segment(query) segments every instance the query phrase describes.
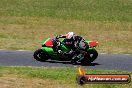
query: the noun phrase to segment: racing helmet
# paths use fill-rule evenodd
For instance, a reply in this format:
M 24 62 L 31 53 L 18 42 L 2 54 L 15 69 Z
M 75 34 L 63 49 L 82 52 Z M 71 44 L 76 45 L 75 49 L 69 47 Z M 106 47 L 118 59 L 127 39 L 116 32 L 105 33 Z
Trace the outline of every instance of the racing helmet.
M 74 32 L 70 32 L 66 34 L 66 39 L 75 39 L 76 34 Z

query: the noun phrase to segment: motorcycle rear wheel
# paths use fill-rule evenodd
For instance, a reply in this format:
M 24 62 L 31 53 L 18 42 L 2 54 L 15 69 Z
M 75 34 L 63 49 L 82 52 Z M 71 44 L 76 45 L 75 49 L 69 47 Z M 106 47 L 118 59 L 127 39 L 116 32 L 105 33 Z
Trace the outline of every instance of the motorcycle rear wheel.
M 49 56 L 40 49 L 39 49 L 35 51 L 33 57 L 34 55 L 34 59 L 36 59 L 38 61 L 43 62 L 49 59 Z

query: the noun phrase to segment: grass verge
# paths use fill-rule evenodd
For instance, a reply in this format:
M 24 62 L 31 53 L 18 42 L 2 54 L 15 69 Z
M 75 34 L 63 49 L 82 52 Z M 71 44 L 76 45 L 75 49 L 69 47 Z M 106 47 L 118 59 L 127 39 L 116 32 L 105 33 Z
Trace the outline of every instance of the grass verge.
M 41 42 L 49 37 L 49 36 L 59 34 L 65 34 L 66 32 L 73 31 L 82 36 L 87 40 L 89 40 L 98 41 L 100 46 L 97 50 L 101 53 L 128 53 L 132 54 L 132 22 L 132 1 L 130 0 L 76 0 L 1 0 L 0 3 L 0 49 L 11 49 L 16 50 L 20 49 L 29 50 L 36 50 L 36 49 L 41 47 Z
M 4 86 L 1 88 L 8 88 L 10 85 L 10 88 L 15 88 L 16 85 L 19 88 L 44 88 L 42 87 L 49 88 L 54 87 L 74 88 L 82 88 L 82 86 L 77 85 L 75 81 L 76 76 L 78 71 L 77 72 L 77 68 L 65 68 L 67 67 L 61 68 L 54 68 L 56 67 L 51 68 L 45 67 L 41 68 L 25 67 L 0 67 L 0 86 Z M 132 83 L 128 84 L 88 84 L 83 86 L 83 88 L 130 88 L 132 87 Z M 132 75 L 132 72 L 118 71 L 112 71 L 94 70 L 87 70 L 87 73 L 90 74 L 127 74 L 125 73 Z
M 83 36 L 86 40 L 91 40 L 100 42 L 99 43 L 99 47 L 97 48 L 100 54 L 101 53 L 128 53 L 132 54 L 132 32 L 131 30 L 132 26 L 130 22 L 109 22 L 89 21 L 69 20 L 58 19 L 58 18 L 55 19 L 47 17 L 12 17 L 8 16 L 10 17 L 0 17 L 0 48 L 3 49 L 9 49 L 16 50 L 20 49 L 29 50 L 36 50 L 36 49 L 41 47 L 41 42 L 48 38 L 48 37 L 57 35 L 58 34 L 64 34 L 70 31 L 74 31 L 75 32 L 79 35 Z
M 83 20 L 96 21 L 120 21 L 131 22 L 132 20 L 132 16 L 131 18 L 132 12 L 132 1 L 130 0 L 88 0 L 66 0 L 1 0 L 0 7 L 0 16 L 14 16 L 21 17 L 25 16 L 34 17 L 49 17 L 54 18 L 71 19 Z

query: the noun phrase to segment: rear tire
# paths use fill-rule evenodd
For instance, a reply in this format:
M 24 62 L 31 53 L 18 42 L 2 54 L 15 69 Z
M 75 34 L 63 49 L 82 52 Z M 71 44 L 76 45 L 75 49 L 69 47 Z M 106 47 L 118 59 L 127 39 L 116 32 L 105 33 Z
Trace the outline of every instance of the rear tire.
M 34 55 L 34 59 L 36 59 L 38 61 L 43 62 L 49 59 L 49 56 L 45 53 L 41 50 L 43 49 L 39 49 L 35 51 L 33 57 Z

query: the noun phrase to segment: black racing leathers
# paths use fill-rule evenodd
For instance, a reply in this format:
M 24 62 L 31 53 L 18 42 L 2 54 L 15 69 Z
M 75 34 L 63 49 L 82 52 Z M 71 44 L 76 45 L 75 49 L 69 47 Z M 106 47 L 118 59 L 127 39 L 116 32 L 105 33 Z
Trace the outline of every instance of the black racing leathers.
M 80 36 L 75 36 L 73 40 L 73 38 L 71 39 L 65 39 L 64 42 L 67 46 L 68 47 L 69 47 L 74 51 L 78 51 L 83 50 L 83 51 L 87 49 L 89 47 L 86 41 Z

